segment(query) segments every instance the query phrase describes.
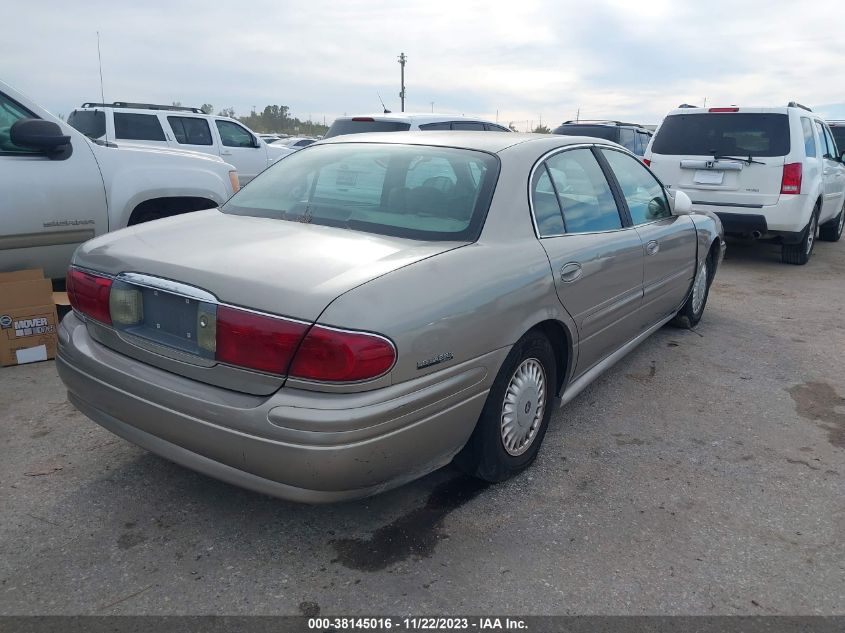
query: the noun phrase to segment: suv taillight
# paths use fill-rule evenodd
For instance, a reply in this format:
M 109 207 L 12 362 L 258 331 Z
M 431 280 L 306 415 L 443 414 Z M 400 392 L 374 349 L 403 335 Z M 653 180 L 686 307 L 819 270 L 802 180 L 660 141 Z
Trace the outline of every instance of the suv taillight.
M 72 307 L 84 315 L 111 326 L 112 322 L 110 312 L 109 297 L 112 283 L 112 279 L 70 267 L 66 279 L 66 290 Z
M 802 163 L 784 164 L 781 189 L 780 194 L 800 194 L 802 182 Z

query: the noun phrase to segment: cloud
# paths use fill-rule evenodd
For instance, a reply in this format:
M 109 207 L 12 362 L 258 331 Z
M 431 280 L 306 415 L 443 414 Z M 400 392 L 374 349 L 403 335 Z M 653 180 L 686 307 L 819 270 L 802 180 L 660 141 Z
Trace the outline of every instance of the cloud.
M 610 117 L 655 122 L 680 102 L 718 104 L 779 105 L 791 100 L 825 104 L 826 111 L 842 112 L 839 21 L 822 17 L 840 14 L 840 4 L 827 0 L 815 3 L 813 11 L 798 10 L 794 2 L 709 0 L 706 4 L 661 1 L 596 0 L 590 4 L 544 0 L 513 2 L 448 2 L 436 0 L 400 3 L 377 0 L 256 1 L 237 6 L 191 0 L 149 0 L 144 3 L 118 3 L 95 0 L 78 5 L 48 0 L 33 8 L 22 3 L 5 9 L 6 30 L 0 44 L 3 78 L 55 112 L 66 113 L 82 102 L 100 99 L 96 30 L 101 32 L 105 99 L 233 106 L 239 114 L 267 104 L 287 104 L 296 116 L 332 120 L 335 115 L 379 110 L 377 92 L 393 110 L 398 110 L 399 51 L 407 53 L 406 79 L 409 110 L 460 112 L 526 123 L 541 119 L 553 123 L 580 114 L 588 118 Z

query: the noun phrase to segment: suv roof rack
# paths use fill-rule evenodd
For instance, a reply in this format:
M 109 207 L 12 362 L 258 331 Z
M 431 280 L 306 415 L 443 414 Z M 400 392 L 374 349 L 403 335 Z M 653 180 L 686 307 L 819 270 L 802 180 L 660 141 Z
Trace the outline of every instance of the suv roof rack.
M 794 101 L 790 101 L 787 106 L 788 107 L 795 107 L 803 109 L 809 112 L 813 112 L 811 108 Z
M 588 124 L 609 124 L 629 126 L 638 127 L 643 127 L 639 124 L 619 121 L 617 120 L 607 120 L 603 119 L 597 120 L 581 119 L 576 120 L 568 120 L 563 122 L 562 125 L 573 124 L 579 124 L 583 123 Z
M 111 103 L 100 103 L 86 102 L 82 104 L 82 108 L 110 107 L 113 108 L 128 108 L 139 109 L 158 110 L 181 111 L 190 112 L 198 114 L 205 114 L 201 109 L 193 107 L 173 106 L 154 104 L 117 101 Z

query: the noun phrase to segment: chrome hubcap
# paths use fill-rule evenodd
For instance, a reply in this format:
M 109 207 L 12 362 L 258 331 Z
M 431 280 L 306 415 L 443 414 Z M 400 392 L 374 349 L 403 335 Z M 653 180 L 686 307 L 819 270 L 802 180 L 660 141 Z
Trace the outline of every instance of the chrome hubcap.
M 501 439 L 506 452 L 513 456 L 521 455 L 530 447 L 534 440 L 543 418 L 545 408 L 546 378 L 542 365 L 538 360 L 531 358 L 522 362 L 513 374 L 505 393 L 501 415 Z
M 708 269 L 706 260 L 703 260 L 699 266 L 694 282 L 692 297 L 692 308 L 694 313 L 697 314 L 701 310 L 704 300 L 707 285 Z
M 808 229 L 808 235 L 807 240 L 806 253 L 809 254 L 813 247 L 816 230 L 816 218 L 814 214 L 810 221 L 810 225 Z

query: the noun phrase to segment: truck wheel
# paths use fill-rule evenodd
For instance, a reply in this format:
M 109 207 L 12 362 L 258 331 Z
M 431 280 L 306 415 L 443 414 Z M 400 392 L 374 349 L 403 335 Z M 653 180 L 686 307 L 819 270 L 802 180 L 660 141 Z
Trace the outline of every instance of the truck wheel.
M 557 368 L 553 349 L 548 339 L 540 333 L 529 332 L 514 345 L 504 362 L 494 382 L 472 435 L 455 460 L 456 465 L 470 475 L 491 482 L 503 481 L 517 474 L 529 466 L 535 459 L 547 429 L 555 394 Z
M 691 292 L 685 304 L 670 323 L 677 327 L 692 329 L 700 322 L 705 308 L 713 275 L 711 269 L 712 264 L 711 260 L 712 250 L 706 258 L 699 263 Z
M 839 241 L 843 232 L 843 227 L 845 227 L 845 203 L 843 203 L 843 207 L 838 215 L 831 220 L 820 226 L 819 233 L 819 239 L 824 241 L 835 242 Z
M 782 245 L 782 262 L 795 265 L 803 265 L 808 262 L 814 248 L 817 229 L 818 208 L 816 208 L 811 216 L 810 220 L 802 235 L 801 240 L 796 244 L 786 244 Z

